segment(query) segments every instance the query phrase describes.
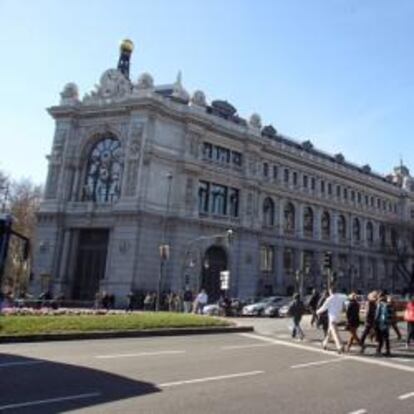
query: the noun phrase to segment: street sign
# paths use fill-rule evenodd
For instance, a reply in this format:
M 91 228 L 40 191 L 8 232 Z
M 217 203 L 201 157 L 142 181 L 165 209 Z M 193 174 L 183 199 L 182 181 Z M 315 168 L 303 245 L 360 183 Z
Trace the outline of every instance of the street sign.
M 230 271 L 221 271 L 220 274 L 221 290 L 228 290 L 230 286 Z

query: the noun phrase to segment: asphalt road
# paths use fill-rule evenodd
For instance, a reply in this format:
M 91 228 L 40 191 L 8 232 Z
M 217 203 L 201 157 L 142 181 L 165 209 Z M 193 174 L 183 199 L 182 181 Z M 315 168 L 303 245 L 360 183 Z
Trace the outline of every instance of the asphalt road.
M 288 335 L 286 320 L 254 320 L 258 332 L 251 334 L 232 334 L 197 336 L 58 342 L 28 344 L 0 345 L 0 413 L 60 413 L 64 412 L 89 413 L 256 413 L 315 413 L 319 414 L 350 413 L 412 414 L 414 410 L 414 348 L 406 352 L 398 343 L 393 343 L 395 358 L 377 358 L 372 356 L 373 348 L 368 349 L 367 355 L 361 357 L 357 351 L 343 356 L 321 350 L 319 340 L 320 332 L 307 329 L 307 338 L 302 342 L 292 341 Z

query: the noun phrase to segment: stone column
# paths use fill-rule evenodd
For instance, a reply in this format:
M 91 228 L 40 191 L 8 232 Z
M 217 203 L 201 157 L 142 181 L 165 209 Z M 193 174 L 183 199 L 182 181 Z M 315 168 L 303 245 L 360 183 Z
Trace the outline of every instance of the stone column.
M 331 238 L 335 244 L 338 244 L 339 240 L 338 229 L 338 216 L 339 216 L 338 212 L 331 212 L 330 215 L 330 222 Z
M 79 183 L 81 171 L 81 167 L 77 166 L 79 167 L 75 168 L 74 177 L 72 187 L 70 190 L 70 195 L 69 200 L 72 201 L 79 201 L 82 195 L 79 191 Z
M 361 230 L 360 234 L 361 238 L 361 243 L 360 241 L 361 246 L 367 247 L 368 243 L 367 242 L 366 226 L 368 221 L 364 218 L 361 218 L 359 219 L 360 223 L 360 230 Z
M 314 210 L 314 227 L 313 236 L 315 240 L 321 240 L 322 238 L 321 217 L 322 219 L 322 210 L 320 207 L 316 207 Z
M 283 236 L 284 232 L 284 212 L 286 201 L 285 199 L 280 199 L 279 201 L 278 220 L 277 224 L 278 228 L 278 234 L 279 236 Z
M 299 238 L 303 238 L 303 213 L 304 207 L 302 204 L 296 203 L 294 204 L 295 208 L 295 235 Z

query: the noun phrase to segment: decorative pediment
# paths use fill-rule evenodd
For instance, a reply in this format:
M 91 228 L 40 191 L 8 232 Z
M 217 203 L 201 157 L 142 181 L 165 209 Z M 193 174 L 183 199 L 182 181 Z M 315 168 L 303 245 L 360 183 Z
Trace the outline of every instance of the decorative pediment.
M 104 103 L 108 101 L 122 99 L 131 95 L 132 89 L 131 83 L 118 69 L 108 69 L 101 76 L 99 85 L 96 85 L 95 90 L 90 93 L 85 95 L 83 102 L 86 104 L 95 104 Z

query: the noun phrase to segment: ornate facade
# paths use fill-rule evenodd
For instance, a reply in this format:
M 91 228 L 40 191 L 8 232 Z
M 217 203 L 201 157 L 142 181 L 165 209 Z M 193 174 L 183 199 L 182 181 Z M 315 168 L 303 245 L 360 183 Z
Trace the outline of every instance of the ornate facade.
M 96 89 L 80 99 L 77 86 L 72 83 L 65 86 L 59 105 L 48 109 L 56 123 L 44 199 L 38 217 L 38 237 L 36 250 L 35 281 L 40 290 L 51 286 L 55 292 L 76 299 L 92 299 L 98 289 L 110 291 L 122 300 L 130 290 L 156 290 L 159 283 L 163 290 L 181 291 L 188 283 L 195 289 L 205 285 L 213 298 L 219 294 L 219 274 L 221 270 L 230 269 L 230 289 L 233 296 L 247 297 L 259 294 L 288 293 L 297 288 L 299 277 L 305 288 L 324 285 L 323 264 L 329 255 L 339 286 L 364 291 L 379 287 L 394 291 L 403 288 L 396 267 L 396 240 L 391 224 L 412 222 L 414 211 L 414 186 L 408 170 L 402 165 L 388 178 L 374 173 L 368 165 L 360 166 L 347 162 L 341 154 L 331 155 L 315 149 L 310 141 L 298 142 L 279 133 L 270 125 L 263 127 L 257 113 L 247 121 L 238 115 L 236 109 L 224 100 L 208 103 L 203 92 L 197 90 L 191 97 L 183 87 L 180 74 L 174 84 L 156 86 L 150 74 L 142 74 L 136 82 L 129 80 L 129 61 L 127 72 L 112 68 L 104 72 Z M 235 233 L 234 241 L 230 246 L 222 236 L 230 227 Z M 160 246 L 169 246 L 167 255 L 163 249 L 160 258 Z

